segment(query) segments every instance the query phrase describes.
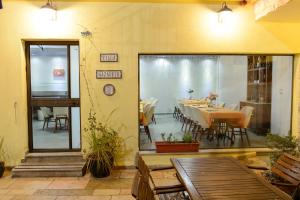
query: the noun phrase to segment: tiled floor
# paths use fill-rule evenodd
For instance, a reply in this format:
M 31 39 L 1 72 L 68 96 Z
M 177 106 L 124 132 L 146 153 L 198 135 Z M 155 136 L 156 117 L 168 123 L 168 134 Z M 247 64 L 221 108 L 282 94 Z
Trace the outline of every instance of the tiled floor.
M 10 172 L 6 171 L 4 177 L 0 178 L 0 200 L 134 200 L 131 196 L 131 191 L 132 181 L 135 174 L 135 169 L 128 169 L 126 170 L 114 170 L 110 176 L 106 178 L 96 179 L 92 177 L 88 174 L 83 177 L 71 178 L 72 177 L 64 178 L 11 178 Z M 158 183 L 164 185 L 168 185 L 176 182 L 176 177 L 173 171 L 166 170 L 164 171 L 157 171 L 152 173 L 153 178 Z M 268 162 L 267 157 L 260 156 L 258 157 L 253 157 L 245 158 L 240 162 L 247 164 L 253 164 L 265 167 Z
M 0 179 L 0 200 L 97 200 L 132 200 L 130 191 L 135 170 L 115 170 L 110 177 L 99 179 L 95 179 L 88 174 L 83 177 L 75 178 L 20 178 L 12 179 L 10 176 L 10 172 L 6 172 L 3 178 Z

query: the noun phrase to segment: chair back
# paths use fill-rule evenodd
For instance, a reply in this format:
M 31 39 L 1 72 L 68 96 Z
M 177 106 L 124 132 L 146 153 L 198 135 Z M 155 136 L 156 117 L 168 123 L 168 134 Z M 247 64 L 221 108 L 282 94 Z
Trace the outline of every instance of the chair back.
M 44 118 L 47 118 L 51 116 L 52 114 L 51 110 L 49 109 L 51 108 L 45 107 L 41 107 L 41 111 L 43 115 Z
M 146 120 L 146 124 L 145 125 L 151 124 L 150 123 L 152 120 L 153 114 L 154 116 L 154 111 L 155 107 L 154 106 L 150 106 L 150 110 L 149 108 L 148 112 L 145 113 Z
M 68 111 L 69 113 L 68 107 L 53 107 L 53 113 L 54 117 L 59 116 L 68 116 Z
M 286 181 L 287 181 L 295 185 L 296 187 L 300 182 L 300 159 L 293 156 L 289 154 L 285 153 L 284 154 L 280 156 L 278 160 L 276 162 L 271 169 L 272 172 L 280 177 Z
M 238 105 L 236 104 L 231 104 L 227 106 L 228 109 L 233 110 L 237 110 L 238 109 Z
M 151 104 L 149 103 L 145 103 L 143 107 L 143 112 L 146 114 L 149 110 L 151 106 Z
M 245 120 L 243 126 L 243 128 L 247 128 L 250 122 L 252 114 L 254 110 L 254 108 L 250 106 L 244 106 L 240 111 L 244 114 L 244 118 Z
M 137 170 L 135 175 L 133 181 L 131 189 L 131 193 L 133 197 L 137 199 L 139 194 L 139 186 L 141 182 L 141 175 L 139 171 L 140 170 Z

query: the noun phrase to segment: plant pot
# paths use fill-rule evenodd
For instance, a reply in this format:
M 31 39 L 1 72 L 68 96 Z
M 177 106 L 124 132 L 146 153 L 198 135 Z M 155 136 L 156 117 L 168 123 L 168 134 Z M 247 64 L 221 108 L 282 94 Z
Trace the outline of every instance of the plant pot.
M 163 142 L 157 141 L 159 142 L 155 142 L 156 146 L 156 152 L 159 153 L 164 153 L 189 152 L 198 152 L 199 150 L 199 142 L 188 143 L 180 142 Z
M 101 178 L 102 178 L 106 177 L 110 175 L 111 169 L 109 169 L 106 167 L 105 167 L 100 164 L 100 166 L 98 166 L 98 160 L 94 159 L 89 159 L 89 169 L 90 173 L 94 176 L 92 177 Z M 111 161 L 111 167 L 113 163 L 113 158 Z
M 3 175 L 5 170 L 5 163 L 4 162 L 0 162 L 0 179 Z

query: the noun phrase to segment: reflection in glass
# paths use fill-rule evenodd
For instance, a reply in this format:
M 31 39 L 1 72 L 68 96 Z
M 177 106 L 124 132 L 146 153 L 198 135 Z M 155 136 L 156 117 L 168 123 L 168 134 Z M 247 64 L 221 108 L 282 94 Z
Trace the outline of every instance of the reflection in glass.
M 33 107 L 32 111 L 32 115 L 33 149 L 69 149 L 69 107 Z
M 31 77 L 31 89 L 32 97 L 64 97 L 68 96 L 68 72 L 67 45 L 30 45 L 30 55 Z

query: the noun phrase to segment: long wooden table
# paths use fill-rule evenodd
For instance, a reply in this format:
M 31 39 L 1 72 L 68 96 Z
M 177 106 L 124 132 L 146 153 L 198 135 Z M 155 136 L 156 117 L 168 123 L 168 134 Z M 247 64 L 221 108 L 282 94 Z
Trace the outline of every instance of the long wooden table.
M 192 200 L 292 200 L 292 198 L 272 185 L 262 178 L 253 173 L 253 172 L 233 158 L 225 157 L 216 157 L 212 158 L 172 158 L 171 161 L 177 172 L 179 177 L 185 186 Z

